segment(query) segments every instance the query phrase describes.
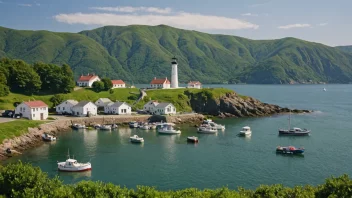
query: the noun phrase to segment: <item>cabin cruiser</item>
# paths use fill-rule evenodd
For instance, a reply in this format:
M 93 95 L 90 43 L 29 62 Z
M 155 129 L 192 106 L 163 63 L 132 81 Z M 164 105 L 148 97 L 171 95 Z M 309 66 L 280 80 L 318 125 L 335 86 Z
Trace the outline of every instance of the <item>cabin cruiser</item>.
M 140 137 L 136 136 L 138 135 L 132 135 L 134 136 L 130 137 L 130 141 L 133 143 L 143 143 L 144 141 L 144 139 Z
M 74 124 L 73 123 L 72 128 L 77 129 L 85 129 L 88 128 L 84 125 L 78 124 Z
M 112 128 L 112 126 L 110 125 L 103 125 L 98 124 L 94 125 L 95 130 L 96 129 L 105 130 L 111 130 Z
M 198 142 L 198 137 L 194 136 L 190 136 L 188 137 L 187 138 L 187 142 L 199 143 Z
M 80 163 L 76 161 L 78 160 L 72 159 L 70 157 L 68 153 L 68 159 L 64 162 L 58 162 L 58 169 L 59 171 L 74 172 L 79 172 L 84 171 L 91 170 L 91 163 L 87 162 L 88 163 Z
M 216 128 L 208 126 L 204 127 L 206 126 L 202 126 L 198 128 L 197 131 L 199 133 L 212 133 L 210 134 L 216 133 L 218 132 Z
M 50 135 L 46 133 L 45 133 L 43 134 L 42 135 L 42 139 L 45 141 L 56 141 L 56 137 L 52 135 Z
M 138 122 L 134 121 L 130 122 L 129 123 L 129 127 L 132 128 L 138 128 L 139 125 Z
M 215 123 L 214 121 L 210 119 L 207 119 L 203 121 L 202 125 L 205 126 L 209 126 L 217 129 L 218 130 L 225 130 L 225 126 L 220 124 Z
M 276 149 L 276 153 L 285 154 L 303 154 L 305 150 L 304 148 L 295 148 L 294 146 L 290 146 L 284 147 L 278 146 Z
M 246 127 L 243 127 L 239 134 L 239 135 L 244 136 L 250 136 L 252 132 L 251 131 L 250 127 L 248 126 L 244 126 Z
M 163 134 L 179 134 L 182 132 L 179 130 L 174 129 L 173 125 L 163 125 L 162 127 L 158 129 L 158 133 Z

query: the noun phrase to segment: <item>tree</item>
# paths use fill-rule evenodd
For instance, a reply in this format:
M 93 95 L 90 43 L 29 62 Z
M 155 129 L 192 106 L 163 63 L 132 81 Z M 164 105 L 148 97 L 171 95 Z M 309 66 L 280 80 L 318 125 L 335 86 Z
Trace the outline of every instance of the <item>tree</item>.
M 61 69 L 63 76 L 63 80 L 62 82 L 63 84 L 61 88 L 61 92 L 64 93 L 69 93 L 73 91 L 75 86 L 74 75 L 73 71 L 72 70 L 69 65 L 65 64 L 63 64 L 61 68 Z
M 104 90 L 105 89 L 104 84 L 102 81 L 95 81 L 94 83 L 93 81 L 92 87 L 95 92 L 100 92 Z
M 54 103 L 53 104 L 53 107 L 55 107 L 60 104 L 64 101 L 64 99 L 63 95 L 59 94 L 58 94 L 54 95 L 54 96 L 50 98 L 50 102 Z
M 10 93 L 9 88 L 8 86 L 4 84 L 0 84 L 0 97 L 6 96 Z
M 106 90 L 106 91 L 112 88 L 113 86 L 112 81 L 108 78 L 102 78 L 101 81 L 102 82 L 104 83 L 104 90 Z

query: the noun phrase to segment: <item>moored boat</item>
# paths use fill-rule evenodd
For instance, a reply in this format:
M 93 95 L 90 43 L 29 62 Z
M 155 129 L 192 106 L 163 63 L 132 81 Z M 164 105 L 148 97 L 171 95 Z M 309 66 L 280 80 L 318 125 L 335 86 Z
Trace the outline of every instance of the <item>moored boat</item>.
M 287 154 L 303 154 L 305 150 L 304 148 L 295 148 L 294 146 L 290 146 L 284 147 L 278 146 L 276 149 L 276 153 Z
M 188 137 L 187 138 L 187 142 L 199 143 L 198 142 L 198 137 L 194 136 L 190 136 Z
M 248 126 L 244 126 L 246 127 L 243 127 L 239 134 L 241 136 L 250 136 L 252 132 L 251 131 L 250 127 Z
M 129 127 L 132 128 L 138 128 L 139 124 L 138 126 L 138 122 L 134 121 L 130 121 L 132 122 L 129 122 Z
M 208 126 L 206 127 L 202 126 L 198 128 L 197 127 L 197 132 L 200 133 L 208 133 L 213 134 L 218 132 L 216 128 Z
M 101 125 L 100 130 L 111 130 L 112 128 L 112 126 L 110 125 Z
M 180 130 L 174 129 L 174 127 L 170 125 L 164 125 L 163 127 L 158 129 L 158 133 L 163 134 L 180 134 L 181 132 Z
M 56 137 L 52 135 L 50 135 L 46 133 L 45 133 L 43 134 L 42 135 L 42 139 L 45 141 L 56 141 Z
M 143 143 L 144 142 L 144 138 L 138 137 L 137 135 L 133 135 L 135 136 L 130 137 L 130 141 L 133 143 Z
M 291 112 L 289 113 L 288 124 L 288 129 L 279 129 L 278 132 L 279 130 L 279 135 L 283 135 L 298 136 L 306 136 L 310 134 L 310 130 L 306 129 L 302 129 L 297 127 L 295 127 L 291 129 Z
M 86 129 L 87 127 L 85 125 L 79 124 L 73 124 L 72 127 L 74 129 Z
M 79 172 L 91 170 L 92 166 L 91 167 L 91 163 L 87 162 L 88 163 L 80 163 L 76 161 L 78 160 L 72 159 L 70 157 L 68 153 L 68 159 L 64 162 L 58 162 L 58 169 L 59 171 L 72 172 Z

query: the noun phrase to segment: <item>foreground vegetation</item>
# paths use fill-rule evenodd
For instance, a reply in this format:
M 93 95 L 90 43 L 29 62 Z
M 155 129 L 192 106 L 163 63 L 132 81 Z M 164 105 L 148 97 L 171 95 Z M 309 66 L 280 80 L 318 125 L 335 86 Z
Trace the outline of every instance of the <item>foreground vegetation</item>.
M 20 119 L 22 120 L 16 120 L 8 122 L 2 123 L 0 123 L 0 144 L 2 143 L 4 139 L 8 139 L 20 136 L 25 133 L 28 133 L 28 127 L 32 127 L 31 128 L 39 126 L 39 125 L 44 123 L 46 121 L 39 121 Z
M 113 92 L 107 91 L 96 92 L 91 89 L 87 88 L 82 88 L 82 89 L 75 91 L 71 93 L 63 94 L 59 94 L 60 98 L 59 101 L 53 101 L 52 98 L 57 95 L 47 94 L 49 95 L 25 95 L 21 94 L 11 93 L 7 96 L 0 98 L 0 109 L 14 109 L 14 104 L 19 102 L 31 100 L 42 100 L 51 107 L 63 100 L 70 99 L 79 100 L 77 101 L 85 100 L 94 101 L 94 102 L 100 98 L 108 98 L 115 102 L 117 100 L 126 102 L 132 104 L 138 99 L 139 95 L 139 89 L 135 88 L 128 88 L 114 89 Z M 232 90 L 220 88 L 207 88 L 203 89 L 165 89 L 151 90 L 147 91 L 147 95 L 144 99 L 134 106 L 134 109 L 142 109 L 143 105 L 150 100 L 157 100 L 160 102 L 170 102 L 174 104 L 178 111 L 187 112 L 191 112 L 192 110 L 189 103 L 189 97 L 184 93 L 190 92 L 195 93 L 202 92 L 209 95 L 214 98 L 217 98 L 224 94 L 233 92 Z
M 238 190 L 232 190 L 225 187 L 217 189 L 206 189 L 202 190 L 194 188 L 180 190 L 160 191 L 153 187 L 143 186 L 137 186 L 136 190 L 118 186 L 110 183 L 105 183 L 98 181 L 82 181 L 73 185 L 66 185 L 57 177 L 53 178 L 49 178 L 47 174 L 43 172 L 37 167 L 19 162 L 14 164 L 9 164 L 4 167 L 0 167 L 0 195 L 8 197 L 136 197 L 141 197 L 152 198 L 156 197 L 189 198 L 216 198 L 221 197 L 232 198 L 272 198 L 276 197 L 283 198 L 289 197 L 296 198 L 300 197 L 305 198 L 316 197 L 323 198 L 330 197 L 343 198 L 352 197 L 352 180 L 346 175 L 341 176 L 336 178 L 332 177 L 327 179 L 324 184 L 316 186 L 297 186 L 293 188 L 289 188 L 279 184 L 275 185 L 262 185 L 254 190 L 250 190 L 242 188 L 238 188 Z
M 100 76 L 123 80 L 129 83 L 148 83 L 155 77 L 170 77 L 171 72 L 170 59 L 174 56 L 178 57 L 180 82 L 186 83 L 190 80 L 198 80 L 204 83 L 235 83 L 239 82 L 248 83 L 288 83 L 292 81 L 301 82 L 311 82 L 347 83 L 352 82 L 352 70 L 351 66 L 352 55 L 336 48 L 317 43 L 309 42 L 293 38 L 286 38 L 274 40 L 259 41 L 233 36 L 208 34 L 199 32 L 179 29 L 163 25 L 153 26 L 133 25 L 129 26 L 108 26 L 78 33 L 61 33 L 46 31 L 26 31 L 16 30 L 0 27 L 0 57 L 7 57 L 21 59 L 31 64 L 38 62 L 51 63 L 59 65 L 67 64 L 71 66 L 76 79 L 83 73 L 96 73 Z

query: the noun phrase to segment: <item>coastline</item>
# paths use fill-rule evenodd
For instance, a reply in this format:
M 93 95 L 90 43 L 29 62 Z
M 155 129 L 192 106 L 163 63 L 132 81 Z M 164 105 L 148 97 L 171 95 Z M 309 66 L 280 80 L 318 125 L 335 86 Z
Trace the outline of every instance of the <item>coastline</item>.
M 127 124 L 131 121 L 144 122 L 150 121 L 151 122 L 157 122 L 159 121 L 177 123 L 175 124 L 190 123 L 199 123 L 203 121 L 205 117 L 204 115 L 195 113 L 190 114 L 183 114 L 167 116 L 138 115 L 111 115 L 91 117 L 63 117 L 66 119 L 60 119 L 45 123 L 41 124 L 37 127 L 32 128 L 28 128 L 28 132 L 20 136 L 9 139 L 5 139 L 0 145 L 0 161 L 8 159 L 10 156 L 5 151 L 8 147 L 13 151 L 15 155 L 21 154 L 21 152 L 31 148 L 35 147 L 44 143 L 41 136 L 44 133 L 54 134 L 55 135 L 61 132 L 65 132 L 70 131 L 72 124 L 76 123 L 79 124 L 83 124 L 89 126 L 96 124 L 115 124 L 122 125 Z

